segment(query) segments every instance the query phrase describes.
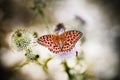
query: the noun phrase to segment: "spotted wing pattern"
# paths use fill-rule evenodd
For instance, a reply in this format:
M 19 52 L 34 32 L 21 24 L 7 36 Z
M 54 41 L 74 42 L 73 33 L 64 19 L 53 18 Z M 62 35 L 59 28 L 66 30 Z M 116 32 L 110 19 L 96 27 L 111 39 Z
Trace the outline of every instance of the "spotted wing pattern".
M 74 30 L 70 30 L 72 31 L 67 31 L 59 35 L 45 35 L 41 37 L 38 39 L 38 43 L 46 47 L 51 51 L 54 53 L 67 52 L 71 50 L 75 45 L 77 41 L 81 38 L 82 34 L 81 32 Z M 60 40 L 62 42 L 60 45 Z
M 59 53 L 61 50 L 59 46 L 59 44 L 57 40 L 55 35 L 45 35 L 43 36 L 38 39 L 38 43 L 46 47 L 51 51 L 54 53 Z
M 62 52 L 66 52 L 71 50 L 75 45 L 77 41 L 81 38 L 82 34 L 81 32 L 74 30 L 70 30 L 72 31 L 67 31 L 61 34 L 60 37 L 61 35 L 61 41 L 62 39 L 63 46 L 61 50 Z

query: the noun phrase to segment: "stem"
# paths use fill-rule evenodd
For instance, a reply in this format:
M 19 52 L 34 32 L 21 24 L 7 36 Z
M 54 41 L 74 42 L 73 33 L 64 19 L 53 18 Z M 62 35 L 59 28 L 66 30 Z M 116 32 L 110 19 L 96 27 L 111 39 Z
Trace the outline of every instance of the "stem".
M 73 80 L 73 78 L 71 74 L 70 75 L 70 70 L 69 66 L 68 66 L 66 61 L 64 61 L 63 64 L 65 68 L 66 73 L 68 74 L 69 80 Z
M 14 67 L 12 67 L 16 70 L 20 69 L 21 68 L 30 62 L 28 59 L 24 62 L 24 63 L 18 66 L 17 65 Z M 16 68 L 16 66 L 17 66 L 17 67 Z

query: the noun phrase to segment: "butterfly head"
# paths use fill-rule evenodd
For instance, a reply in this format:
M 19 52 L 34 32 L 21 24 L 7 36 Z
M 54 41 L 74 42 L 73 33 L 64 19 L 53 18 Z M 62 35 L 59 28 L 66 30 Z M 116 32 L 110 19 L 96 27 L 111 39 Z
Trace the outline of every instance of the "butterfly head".
M 59 34 L 60 34 L 66 31 L 64 30 L 67 28 L 65 28 L 63 23 L 59 23 L 56 27 L 55 32 Z

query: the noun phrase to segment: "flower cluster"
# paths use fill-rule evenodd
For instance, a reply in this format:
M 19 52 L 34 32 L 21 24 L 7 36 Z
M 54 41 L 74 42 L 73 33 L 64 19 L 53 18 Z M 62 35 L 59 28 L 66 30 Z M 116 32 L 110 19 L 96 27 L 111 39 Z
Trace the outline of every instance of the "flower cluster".
M 27 48 L 30 44 L 31 43 L 31 39 L 32 35 L 28 32 L 27 31 L 22 29 L 19 29 L 15 31 L 12 36 L 12 40 L 14 44 L 15 47 L 19 50 L 23 50 L 27 49 Z

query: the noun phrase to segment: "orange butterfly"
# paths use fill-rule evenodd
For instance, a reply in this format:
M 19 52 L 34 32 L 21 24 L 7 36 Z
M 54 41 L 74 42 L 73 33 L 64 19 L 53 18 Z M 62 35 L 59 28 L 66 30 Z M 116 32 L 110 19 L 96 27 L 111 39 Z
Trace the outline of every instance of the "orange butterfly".
M 60 34 L 58 34 L 58 33 L 54 35 L 54 34 L 45 35 L 41 37 L 38 39 L 38 43 L 46 47 L 51 51 L 54 53 L 58 54 L 58 53 L 71 51 L 71 49 L 75 46 L 76 42 L 80 39 L 83 34 L 84 33 L 75 30 L 72 30 L 64 32 Z

